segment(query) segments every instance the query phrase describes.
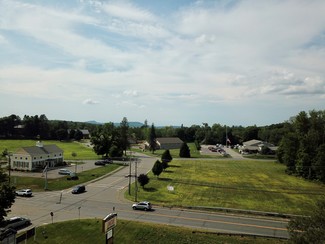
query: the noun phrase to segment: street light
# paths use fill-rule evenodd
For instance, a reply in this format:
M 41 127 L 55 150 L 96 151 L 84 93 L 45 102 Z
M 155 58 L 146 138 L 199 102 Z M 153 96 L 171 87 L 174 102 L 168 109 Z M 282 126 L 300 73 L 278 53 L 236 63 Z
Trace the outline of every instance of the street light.
M 11 181 L 10 177 L 11 179 L 11 159 L 12 153 L 7 152 L 9 153 L 5 156 L 8 158 L 8 173 L 9 177 L 8 182 L 10 186 Z

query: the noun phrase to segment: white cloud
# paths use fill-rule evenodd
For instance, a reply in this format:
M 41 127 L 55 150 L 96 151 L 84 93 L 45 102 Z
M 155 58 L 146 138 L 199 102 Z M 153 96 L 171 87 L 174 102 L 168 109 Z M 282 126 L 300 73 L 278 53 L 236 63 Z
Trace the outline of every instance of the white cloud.
M 1 93 L 12 97 L 16 96 L 40 99 L 58 99 L 78 104 L 82 101 L 86 104 L 94 104 L 100 102 L 96 109 L 104 105 L 114 110 L 114 106 L 120 106 L 134 115 L 138 110 L 145 107 L 148 114 L 156 114 L 156 108 L 182 111 L 183 117 L 203 113 L 208 117 L 219 106 L 217 113 L 221 113 L 224 107 L 230 106 L 263 104 L 285 100 L 281 105 L 291 107 L 304 107 L 302 95 L 318 106 L 325 93 L 325 43 L 324 34 L 325 26 L 325 1 L 240 1 L 223 5 L 227 1 L 204 2 L 191 2 L 172 12 L 166 12 L 155 14 L 146 6 L 136 1 L 89 1 L 82 1 L 78 4 L 63 1 L 59 4 L 48 3 L 44 5 L 41 1 L 28 2 L 15 0 L 2 0 L 0 4 L 0 44 L 6 44 L 6 48 L 0 59 L 0 75 Z
M 94 105 L 95 104 L 99 104 L 99 102 L 90 98 L 86 99 L 83 101 L 83 104 Z
M 129 2 L 119 1 L 112 1 L 103 5 L 102 7 L 105 12 L 111 16 L 114 17 L 126 20 L 141 22 L 150 22 L 155 21 L 155 18 L 150 12 L 140 8 L 136 6 Z
M 122 93 L 127 96 L 137 97 L 138 95 L 138 91 L 134 90 L 126 90 Z

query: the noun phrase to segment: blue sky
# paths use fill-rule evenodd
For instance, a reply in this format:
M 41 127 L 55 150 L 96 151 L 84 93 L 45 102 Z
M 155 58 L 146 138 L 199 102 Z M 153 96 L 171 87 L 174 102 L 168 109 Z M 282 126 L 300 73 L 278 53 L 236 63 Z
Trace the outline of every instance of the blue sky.
M 0 0 L 0 117 L 16 114 L 20 116 L 45 114 L 47 118 L 74 121 L 121 122 L 124 116 L 129 120 L 158 125 L 182 125 L 186 126 L 219 123 L 223 125 L 267 125 L 284 122 L 301 111 L 325 110 L 325 1 L 295 0 L 240 1 L 140 0 L 136 1 L 58 0 Z

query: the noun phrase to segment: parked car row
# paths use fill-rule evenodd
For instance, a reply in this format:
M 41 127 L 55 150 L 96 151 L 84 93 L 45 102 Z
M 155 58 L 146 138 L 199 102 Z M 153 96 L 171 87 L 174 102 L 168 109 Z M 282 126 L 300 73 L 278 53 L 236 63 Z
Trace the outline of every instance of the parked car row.
M 215 147 L 211 146 L 207 148 L 212 152 L 217 152 L 221 154 L 221 155 L 225 155 L 226 153 L 226 151 L 221 147 Z

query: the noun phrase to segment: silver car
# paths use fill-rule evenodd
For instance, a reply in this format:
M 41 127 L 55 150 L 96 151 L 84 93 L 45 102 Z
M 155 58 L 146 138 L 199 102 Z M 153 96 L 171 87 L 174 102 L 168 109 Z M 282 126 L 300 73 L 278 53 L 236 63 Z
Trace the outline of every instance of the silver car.
M 132 208 L 135 210 L 143 210 L 147 211 L 152 209 L 152 207 L 151 203 L 147 201 L 142 201 L 144 202 L 139 202 L 132 205 Z

